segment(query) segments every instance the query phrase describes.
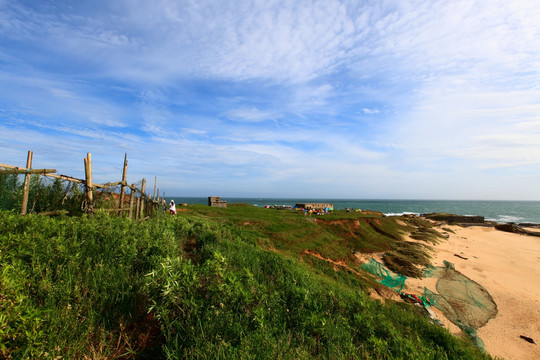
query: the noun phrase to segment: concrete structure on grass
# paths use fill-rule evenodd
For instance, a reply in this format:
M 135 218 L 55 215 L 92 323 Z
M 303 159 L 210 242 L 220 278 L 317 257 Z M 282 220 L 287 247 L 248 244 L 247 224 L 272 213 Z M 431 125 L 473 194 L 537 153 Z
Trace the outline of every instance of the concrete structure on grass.
M 217 207 L 226 208 L 227 206 L 227 202 L 222 200 L 221 199 L 219 196 L 211 196 L 209 197 L 208 198 L 208 206 L 213 207 Z
M 333 204 L 325 203 L 299 203 L 294 206 L 297 208 L 301 208 L 307 210 L 319 210 L 324 211 L 325 209 L 332 210 L 334 208 Z

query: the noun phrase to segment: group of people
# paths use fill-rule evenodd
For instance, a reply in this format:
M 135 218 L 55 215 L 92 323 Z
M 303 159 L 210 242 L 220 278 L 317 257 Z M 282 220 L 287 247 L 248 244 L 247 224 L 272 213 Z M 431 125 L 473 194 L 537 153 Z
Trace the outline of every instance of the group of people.
M 171 200 L 169 206 L 169 208 L 167 208 L 165 200 L 163 200 L 164 212 L 170 211 L 170 214 L 176 215 L 177 213 L 175 204 L 174 200 Z

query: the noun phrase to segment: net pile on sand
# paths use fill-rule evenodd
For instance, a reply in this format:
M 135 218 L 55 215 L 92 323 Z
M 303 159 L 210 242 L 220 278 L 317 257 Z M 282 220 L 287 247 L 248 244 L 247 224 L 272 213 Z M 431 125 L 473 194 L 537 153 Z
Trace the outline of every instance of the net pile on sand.
M 489 293 L 480 285 L 457 271 L 452 263 L 444 261 L 445 267 L 429 267 L 424 270 L 424 277 L 433 277 L 438 279 L 436 286 L 437 293 L 425 288 L 424 295 L 429 298 L 436 308 L 442 311 L 446 318 L 456 325 L 469 335 L 475 344 L 479 347 L 483 349 L 484 345 L 482 341 L 477 335 L 477 330 L 483 326 L 491 319 L 497 315 L 497 306 Z
M 407 277 L 403 275 L 394 273 L 384 267 L 384 265 L 372 258 L 366 263 L 361 268 L 376 276 L 381 278 L 380 282 L 384 285 L 400 293 L 404 287 Z
M 435 292 L 425 287 L 422 299 L 429 299 L 429 304 L 423 304 L 428 308 L 431 304 L 440 310 L 446 318 L 464 331 L 479 348 L 484 348 L 484 343 L 477 335 L 477 330 L 498 314 L 497 306 L 489 293 L 480 285 L 457 271 L 452 263 L 444 261 L 445 267 L 429 267 L 424 269 L 424 277 L 438 278 Z M 394 273 L 387 269 L 379 262 L 372 258 L 361 267 L 378 278 L 382 284 L 402 294 L 407 277 L 403 275 Z

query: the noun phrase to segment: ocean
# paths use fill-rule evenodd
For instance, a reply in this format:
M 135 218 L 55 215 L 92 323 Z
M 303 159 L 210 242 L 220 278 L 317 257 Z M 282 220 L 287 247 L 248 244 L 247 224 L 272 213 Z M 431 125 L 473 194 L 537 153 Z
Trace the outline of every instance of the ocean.
M 274 205 L 288 205 L 293 206 L 297 203 L 309 203 L 316 202 L 333 203 L 336 210 L 349 208 L 378 211 L 388 215 L 419 214 L 437 212 L 451 213 L 461 215 L 472 215 L 483 216 L 488 220 L 503 223 L 511 222 L 540 224 L 540 201 L 472 201 L 444 200 L 366 200 L 344 199 L 272 198 L 233 198 L 221 197 L 228 203 L 245 203 L 257 206 Z M 208 199 L 201 197 L 173 197 L 165 199 L 169 202 L 173 198 L 177 204 L 183 203 L 194 204 L 208 204 Z

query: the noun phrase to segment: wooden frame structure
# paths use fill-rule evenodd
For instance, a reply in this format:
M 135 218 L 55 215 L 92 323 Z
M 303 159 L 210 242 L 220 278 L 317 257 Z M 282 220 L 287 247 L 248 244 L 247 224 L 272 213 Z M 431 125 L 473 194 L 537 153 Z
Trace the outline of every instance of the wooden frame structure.
M 94 199 L 93 197 L 95 189 L 106 189 L 121 185 L 118 207 L 113 209 L 101 209 L 101 211 L 109 211 L 118 212 L 121 216 L 125 210 L 130 218 L 143 219 L 151 215 L 152 212 L 157 212 L 160 203 L 159 190 L 157 187 L 157 177 L 155 177 L 154 190 L 154 196 L 152 197 L 146 193 L 146 179 L 142 178 L 142 185 L 140 190 L 133 184 L 129 185 L 126 180 L 128 163 L 126 154 L 125 153 L 122 177 L 121 181 L 102 184 L 97 184 L 92 181 L 92 164 L 91 153 L 87 153 L 87 155 L 84 159 L 85 179 L 80 179 L 66 175 L 56 174 L 56 169 L 32 169 L 33 151 L 28 151 L 26 167 L 24 168 L 0 163 L 0 174 L 24 174 L 23 198 L 21 206 L 21 215 L 27 214 L 27 209 L 30 179 L 32 175 L 44 176 L 56 178 L 85 185 L 86 194 L 85 196 L 86 206 L 83 207 L 87 213 L 92 215 L 94 211 Z M 124 201 L 126 197 L 125 190 L 127 187 L 131 190 L 130 194 L 129 207 L 125 207 Z M 135 198 L 138 192 L 140 194 L 135 204 Z

